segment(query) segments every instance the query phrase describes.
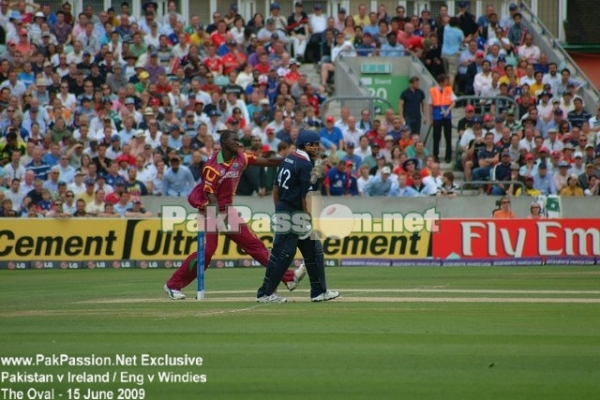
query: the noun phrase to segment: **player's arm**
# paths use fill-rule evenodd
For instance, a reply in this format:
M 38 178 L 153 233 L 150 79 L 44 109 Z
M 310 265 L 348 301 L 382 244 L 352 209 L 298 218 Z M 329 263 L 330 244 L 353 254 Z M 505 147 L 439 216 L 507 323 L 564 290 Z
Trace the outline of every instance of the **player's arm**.
M 253 165 L 261 167 L 270 167 L 279 166 L 284 159 L 281 157 L 270 157 L 272 158 L 257 157 L 254 153 L 250 152 L 243 152 L 247 160 L 247 165 Z
M 214 206 L 218 206 L 218 199 L 216 194 L 218 190 L 218 179 L 220 175 L 218 171 L 214 167 L 210 166 L 205 166 L 202 171 L 202 190 L 206 193 L 209 205 Z
M 281 157 L 273 157 L 269 158 L 257 157 L 252 164 L 253 165 L 261 167 L 272 167 L 279 166 L 283 160 L 283 158 Z

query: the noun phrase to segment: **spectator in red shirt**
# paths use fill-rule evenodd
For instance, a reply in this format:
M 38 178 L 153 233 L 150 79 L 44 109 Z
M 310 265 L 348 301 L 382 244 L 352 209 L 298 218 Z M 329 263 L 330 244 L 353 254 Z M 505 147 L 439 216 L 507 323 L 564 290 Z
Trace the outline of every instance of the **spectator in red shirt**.
M 404 35 L 398 35 L 398 41 L 403 45 L 406 50 L 419 54 L 424 48 L 423 43 L 423 38 L 415 35 L 414 34 L 415 29 L 413 23 L 406 23 L 404 29 Z
M 229 52 L 222 58 L 224 68 L 223 71 L 223 75 L 228 75 L 233 72 L 239 69 L 246 61 L 246 56 L 243 52 L 239 51 L 237 42 L 235 40 L 231 40 L 227 42 Z
M 298 68 L 299 64 L 296 60 L 297 59 L 291 59 L 288 64 L 289 66 L 289 70 L 285 75 L 284 77 L 286 82 L 291 87 L 299 81 L 300 75 Z M 311 86 L 313 85 L 309 85 L 307 86 Z
M 207 50 L 208 54 L 207 58 L 204 61 L 204 63 L 210 71 L 219 75 L 223 75 L 223 62 L 221 58 L 216 53 L 216 46 L 213 44 L 208 44 Z
M 217 24 L 217 30 L 211 33 L 210 38 L 213 45 L 218 48 L 220 46 L 227 41 L 227 26 L 224 20 L 220 20 Z
M 263 53 L 258 56 L 259 63 L 254 67 L 254 70 L 259 71 L 261 75 L 267 75 L 269 72 L 271 66 L 269 60 L 269 56 L 267 53 Z
M 172 89 L 172 88 L 167 79 L 167 77 L 166 73 L 162 73 L 158 75 L 158 78 L 156 84 L 156 93 L 160 95 L 170 93 Z

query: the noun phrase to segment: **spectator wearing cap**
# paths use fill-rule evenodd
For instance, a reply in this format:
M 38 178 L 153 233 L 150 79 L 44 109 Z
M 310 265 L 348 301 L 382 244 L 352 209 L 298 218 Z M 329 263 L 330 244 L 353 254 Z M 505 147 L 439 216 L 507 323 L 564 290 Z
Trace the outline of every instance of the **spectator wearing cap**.
M 294 55 L 296 59 L 303 61 L 304 55 L 308 41 L 309 28 L 308 25 L 308 16 L 304 11 L 302 2 L 296 2 L 295 5 L 294 12 L 287 18 L 286 30 L 290 37 L 293 47 Z
M 150 218 L 153 214 L 149 211 L 144 208 L 142 202 L 138 199 L 134 199 L 131 203 L 131 207 L 126 210 L 124 216 L 126 218 Z
M 77 200 L 84 200 L 86 205 L 91 203 L 94 201 L 95 197 L 95 180 L 90 178 L 85 178 L 83 182 L 85 186 L 85 190 L 77 195 Z
M 278 2 L 273 2 L 270 6 L 270 14 L 269 18 L 271 18 L 274 20 L 275 28 L 279 33 L 283 35 L 287 35 L 287 20 L 281 13 L 281 8 Z
M 166 74 L 166 68 L 159 63 L 158 52 L 153 50 L 149 55 L 150 56 L 147 64 L 144 66 L 145 70 L 149 75 L 149 83 L 156 83 L 160 74 Z M 141 79 L 141 73 L 140 76 Z
M 582 153 L 578 151 L 574 153 L 573 158 L 573 162 L 571 166 L 572 167 L 569 173 L 573 175 L 579 176 L 585 172 L 585 167 L 584 163 L 583 154 Z
M 553 176 L 556 192 L 560 194 L 563 188 L 567 187 L 567 179 L 569 176 L 569 171 L 571 166 L 568 162 L 564 160 L 560 160 L 557 165 L 557 170 Z
M 68 185 L 66 190 L 71 191 L 77 196 L 82 193 L 85 192 L 86 188 L 84 181 L 85 174 L 81 169 L 77 169 L 74 175 L 73 182 L 69 184 Z
M 196 114 L 192 111 L 186 111 L 185 116 L 181 126 L 181 129 L 186 135 L 193 136 L 195 135 L 198 129 L 200 122 L 196 122 Z
M 345 154 L 342 158 L 343 162 L 344 161 L 350 162 L 352 164 L 348 164 L 352 174 L 356 175 L 360 166 L 362 165 L 362 158 L 358 155 L 354 153 L 356 146 L 354 142 L 346 142 L 345 147 Z
M 264 116 L 259 114 L 259 115 L 255 117 L 254 122 L 255 120 L 256 125 L 252 130 L 252 136 L 257 137 L 258 137 L 264 142 L 266 139 L 266 131 L 268 122 L 268 118 Z
M 274 49 L 274 44 L 282 38 L 282 33 L 276 29 L 275 19 L 271 18 L 267 18 L 264 27 L 257 32 L 257 38 L 261 44 L 265 46 L 265 49 L 269 52 Z
M 275 136 L 275 130 L 273 127 L 267 126 L 265 130 L 266 137 L 262 142 L 270 147 L 270 151 L 278 152 L 278 150 L 279 146 L 282 141 Z
M 595 148 L 593 144 L 588 142 L 585 146 L 584 151 L 584 162 L 587 163 L 593 163 L 595 158 Z
M 123 72 L 123 67 L 120 63 L 116 63 L 113 67 L 113 73 L 109 75 L 106 79 L 106 83 L 110 88 L 112 93 L 118 93 L 119 90 L 125 88 L 129 82 L 127 78 L 123 75 L 122 70 Z
M 339 32 L 343 32 L 345 28 L 345 22 L 348 16 L 347 11 L 344 7 L 340 7 L 337 12 L 337 18 L 335 18 L 334 29 Z M 352 18 L 351 15 L 350 18 Z
M 329 170 L 323 184 L 326 197 L 327 196 L 358 196 L 358 188 L 356 178 L 352 176 L 349 170 L 349 162 L 340 160 L 337 165 Z
M 107 146 L 106 157 L 111 160 L 116 160 L 122 153 L 121 139 L 119 135 L 117 134 L 112 134 L 110 138 L 110 142 Z
M 514 171 L 512 167 L 510 150 L 505 149 L 501 151 L 500 162 L 493 166 L 490 175 L 491 180 L 499 182 L 492 186 L 490 194 L 495 196 L 499 196 L 507 194 L 507 191 L 513 186 L 504 182 L 508 182 L 518 180 L 518 165 L 515 163 L 517 167 Z
M 514 15 L 518 13 L 519 12 L 519 8 L 517 4 L 515 3 L 511 3 L 508 8 L 509 12 L 508 14 L 502 16 L 501 20 L 500 21 L 500 25 L 503 29 L 508 30 L 514 23 Z
M 537 169 L 536 173 L 532 174 L 535 189 L 539 190 L 541 194 L 546 196 L 551 195 L 556 195 L 557 193 L 555 186 L 554 178 L 552 173 L 548 169 L 548 164 L 545 162 L 540 162 Z
M 189 168 L 181 165 L 181 160 L 179 156 L 174 156 L 169 160 L 170 164 L 170 168 L 167 169 L 163 179 L 163 193 L 168 196 L 187 197 L 195 185 L 195 180 Z
M 169 129 L 168 144 L 167 142 L 168 147 L 177 150 L 181 149 L 182 143 L 182 137 L 181 135 L 182 131 L 178 120 L 172 120 Z
M 327 116 L 325 119 L 325 125 L 319 133 L 322 139 L 326 139 L 333 143 L 338 149 L 342 150 L 344 149 L 343 134 L 339 128 L 335 126 L 335 120 L 333 116 Z
M 581 174 L 578 177 L 578 183 L 580 187 L 584 189 L 584 190 L 589 188 L 592 183 L 594 177 L 596 178 L 596 182 L 598 177 L 594 174 L 594 165 L 593 161 L 589 162 L 586 162 L 585 167 L 585 171 Z
M 220 121 L 221 113 L 217 109 L 213 109 L 209 111 L 208 116 L 209 120 L 206 123 L 208 133 L 218 142 L 220 135 L 218 131 L 226 129 L 226 125 Z
M 472 121 L 477 118 L 475 112 L 475 107 L 469 104 L 465 107 L 464 112 L 465 110 L 465 116 L 458 121 L 457 127 L 458 133 L 461 138 L 466 131 L 471 129 Z
M 107 185 L 106 179 L 104 175 L 98 175 L 96 178 L 96 191 L 100 190 L 104 190 L 105 194 L 109 194 L 113 192 L 114 190 L 112 186 L 108 184 Z
M 564 148 L 564 144 L 558 134 L 558 130 L 555 126 L 547 130 L 547 135 L 548 137 L 544 140 L 543 145 L 545 147 L 551 152 L 555 151 L 562 152 L 563 148 Z
M 381 173 L 375 176 L 370 178 L 368 182 L 364 185 L 363 194 L 368 197 L 389 196 L 391 192 L 393 185 L 392 179 L 390 179 L 392 174 L 391 167 L 385 166 L 381 169 Z
M 537 197 L 541 195 L 541 191 L 535 188 L 535 180 L 534 176 L 525 176 L 523 181 L 525 188 L 523 191 L 523 187 L 518 187 L 515 192 L 515 196 L 519 196 L 523 195 L 531 197 Z

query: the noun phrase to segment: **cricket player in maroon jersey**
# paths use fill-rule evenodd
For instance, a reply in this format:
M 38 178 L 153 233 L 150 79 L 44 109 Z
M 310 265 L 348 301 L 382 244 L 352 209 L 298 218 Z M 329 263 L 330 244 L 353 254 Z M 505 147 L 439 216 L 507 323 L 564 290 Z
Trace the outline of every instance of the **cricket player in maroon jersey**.
M 200 184 L 196 186 L 188 198 L 189 203 L 207 218 L 207 227 L 216 225 L 208 220 L 213 217 L 207 211 L 208 207 L 218 208 L 218 213 L 227 214 L 227 225 L 239 227 L 232 232 L 225 231 L 224 234 L 262 265 L 266 267 L 268 263 L 269 253 L 262 241 L 253 233 L 243 221 L 233 221 L 232 218 L 239 218 L 236 213 L 228 212 L 228 206 L 232 206 L 234 195 L 244 169 L 250 165 L 261 166 L 277 166 L 282 162 L 282 158 L 260 158 L 250 152 L 245 152 L 240 147 L 237 131 L 223 130 L 220 137 L 221 151 L 213 156 L 206 162 L 202 172 L 202 179 Z M 182 264 L 173 274 L 163 287 L 165 291 L 171 299 L 176 300 L 186 299 L 181 290 L 195 280 L 197 276 L 197 253 L 195 252 L 188 256 Z M 205 233 L 205 270 L 209 265 L 218 245 L 218 233 L 213 229 Z M 294 290 L 306 273 L 306 269 L 303 265 L 295 270 L 287 270 L 282 280 L 289 290 Z

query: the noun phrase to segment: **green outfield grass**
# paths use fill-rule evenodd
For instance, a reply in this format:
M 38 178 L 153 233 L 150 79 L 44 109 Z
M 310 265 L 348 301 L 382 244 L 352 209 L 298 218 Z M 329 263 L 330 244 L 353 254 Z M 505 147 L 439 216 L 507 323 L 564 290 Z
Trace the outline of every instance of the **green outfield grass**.
M 203 357 L 202 367 L 124 366 L 120 367 L 50 366 L 19 367 L 0 365 L 0 372 L 20 372 L 52 374 L 83 373 L 125 372 L 155 376 L 159 372 L 206 374 L 206 383 L 160 383 L 156 379 L 139 386 L 133 383 L 20 383 L 0 382 L 0 388 L 54 390 L 55 399 L 69 399 L 67 389 L 87 389 L 115 391 L 119 388 L 143 388 L 147 400 L 194 399 L 447 399 L 597 399 L 600 391 L 600 267 L 420 268 L 328 268 L 329 287 L 341 290 L 342 298 L 331 302 L 315 304 L 308 302 L 307 281 L 292 293 L 279 289 L 291 302 L 287 304 L 256 304 L 252 299 L 264 272 L 263 268 L 208 270 L 206 278 L 207 300 L 194 301 L 195 283 L 185 290 L 190 299 L 177 302 L 168 300 L 161 289 L 171 270 L 55 270 L 0 271 L 0 356 L 68 355 L 73 356 L 132 356 L 141 354 Z M 126 398 L 141 398 L 140 392 L 130 392 Z

